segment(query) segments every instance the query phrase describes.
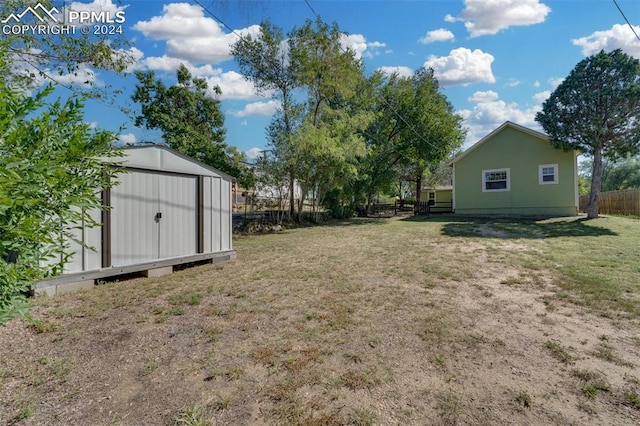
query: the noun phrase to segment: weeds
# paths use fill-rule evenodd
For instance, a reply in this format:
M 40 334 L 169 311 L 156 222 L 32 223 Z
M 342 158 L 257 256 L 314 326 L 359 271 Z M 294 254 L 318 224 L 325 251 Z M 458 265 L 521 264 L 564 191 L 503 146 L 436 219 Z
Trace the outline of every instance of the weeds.
M 9 424 L 14 424 L 22 421 L 27 419 L 33 414 L 34 408 L 33 403 L 29 402 L 9 421 Z
M 515 401 L 520 405 L 525 408 L 530 408 L 532 400 L 530 395 L 525 391 L 522 391 L 518 393 L 519 394 L 515 397 Z
M 59 327 L 58 324 L 47 319 L 30 319 L 29 322 L 29 328 L 39 334 L 42 333 L 48 333 L 56 331 Z
M 376 369 L 377 368 L 370 368 L 364 371 L 349 370 L 342 375 L 341 378 L 342 385 L 354 391 L 358 389 L 369 389 L 381 383 L 381 379 Z
M 190 405 L 183 408 L 179 413 L 176 419 L 176 424 L 180 425 L 189 426 L 213 426 L 214 424 L 207 411 L 206 407 L 198 403 L 194 403 Z
M 139 371 L 140 376 L 144 377 L 153 373 L 158 369 L 158 366 L 156 362 L 151 357 L 147 357 L 146 359 L 146 363 Z
M 445 424 L 449 425 L 453 425 L 457 424 L 460 415 L 462 411 L 462 407 L 461 402 L 458 396 L 452 393 L 445 393 L 440 396 L 438 403 L 439 412 Z
M 574 359 L 559 343 L 552 341 L 547 341 L 545 344 L 546 348 L 550 351 L 551 355 L 558 360 L 566 364 L 572 363 Z
M 599 358 L 612 363 L 622 366 L 633 367 L 634 364 L 623 359 L 616 354 L 614 347 L 608 344 L 603 341 L 598 345 L 593 353 L 593 355 Z

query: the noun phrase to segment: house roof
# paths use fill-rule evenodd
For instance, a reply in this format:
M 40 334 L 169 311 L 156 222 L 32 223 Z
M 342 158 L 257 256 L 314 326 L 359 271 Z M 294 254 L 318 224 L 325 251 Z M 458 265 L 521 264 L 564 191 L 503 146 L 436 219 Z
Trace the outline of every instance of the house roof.
M 183 154 L 175 150 L 163 145 L 150 144 L 146 145 L 125 147 L 123 149 L 127 154 L 123 162 L 125 166 L 151 170 L 155 170 L 199 175 L 220 177 L 227 180 L 234 180 L 233 177 L 193 158 Z
M 500 126 L 484 137 L 462 153 L 446 164 L 450 166 L 452 165 L 472 152 L 494 136 L 508 127 L 522 132 L 538 138 L 543 141 L 548 142 L 550 138 L 545 134 L 528 128 L 509 121 L 507 121 Z

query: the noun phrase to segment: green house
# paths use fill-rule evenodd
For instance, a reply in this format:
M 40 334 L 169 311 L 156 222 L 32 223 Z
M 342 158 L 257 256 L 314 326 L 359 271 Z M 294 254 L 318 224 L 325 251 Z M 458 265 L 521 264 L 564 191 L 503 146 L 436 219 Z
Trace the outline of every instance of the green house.
M 453 209 L 456 214 L 533 215 L 556 216 L 577 215 L 578 208 L 577 152 L 567 152 L 553 147 L 545 134 L 527 128 L 508 121 L 502 125 L 450 162 L 453 169 Z

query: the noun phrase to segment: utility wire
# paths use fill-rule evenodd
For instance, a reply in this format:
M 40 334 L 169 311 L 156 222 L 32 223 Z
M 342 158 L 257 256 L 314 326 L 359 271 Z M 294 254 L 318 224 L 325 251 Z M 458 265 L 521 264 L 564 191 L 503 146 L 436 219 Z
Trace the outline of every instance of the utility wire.
M 429 141 L 424 138 L 424 136 L 419 133 L 399 112 L 382 96 L 380 98 L 387 107 L 421 140 L 427 144 L 434 148 L 438 151 L 444 150 L 444 147 L 440 147 L 435 145 Z M 311 11 L 317 19 L 321 20 L 321 16 L 317 13 L 311 5 L 309 0 L 305 0 L 305 2 Z M 344 53 L 346 53 L 341 45 L 340 50 Z
M 384 104 L 421 140 L 432 147 L 439 151 L 443 150 L 444 148 L 435 145 L 426 139 L 396 110 L 382 96 L 381 98 Z M 199 5 L 206 12 L 217 21 L 239 38 L 242 36 L 236 32 L 236 31 L 217 16 L 208 8 L 204 6 L 200 0 L 193 0 L 193 2 Z M 306 4 L 317 19 L 321 19 L 320 15 L 316 12 L 308 0 L 304 0 Z M 344 49 L 340 45 L 340 50 L 345 53 Z M 375 138 L 369 138 L 375 141 Z
M 206 12 L 217 21 L 230 31 L 239 38 L 241 38 L 241 35 L 236 32 L 233 28 L 226 24 L 223 20 L 218 17 L 206 7 L 203 5 L 201 1 L 197 0 L 192 0 L 197 4 Z
M 620 7 L 617 2 L 617 0 L 613 0 L 614 3 L 617 8 L 631 29 L 638 40 L 640 41 L 640 37 L 633 26 L 628 19 Z

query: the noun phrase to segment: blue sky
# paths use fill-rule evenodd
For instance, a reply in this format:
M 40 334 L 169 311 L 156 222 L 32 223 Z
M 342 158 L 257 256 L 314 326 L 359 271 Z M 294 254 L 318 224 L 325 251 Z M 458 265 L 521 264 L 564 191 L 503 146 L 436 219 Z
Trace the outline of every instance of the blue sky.
M 133 46 L 129 52 L 137 60 L 132 69 L 153 70 L 169 84 L 175 83 L 175 71 L 182 62 L 195 74 L 206 78 L 211 85 L 219 84 L 227 132 L 226 142 L 253 156 L 266 146 L 265 129 L 278 104 L 269 98 L 257 96 L 252 86 L 239 75 L 228 48 L 237 36 L 218 19 L 238 33 L 258 34 L 258 24 L 266 18 L 287 31 L 314 17 L 311 7 L 327 22 L 336 22 L 344 33 L 344 45 L 353 48 L 362 59 L 368 74 L 378 69 L 408 74 L 423 66 L 433 67 L 444 92 L 462 117 L 469 134 L 465 146 L 472 144 L 507 120 L 539 130 L 534 118 L 542 103 L 577 63 L 588 55 L 619 48 L 640 59 L 640 43 L 612 0 L 448 0 L 444 1 L 326 0 L 293 1 L 207 0 L 176 2 L 153 0 L 85 0 L 71 3 L 72 7 L 104 11 L 124 11 L 126 19 L 122 30 Z M 119 107 L 135 107 L 129 99 L 137 81 L 132 74 L 123 76 L 85 68 L 79 77 L 65 76 L 65 83 L 89 76 L 98 85 L 107 84 L 124 91 L 113 106 L 87 101 L 86 120 L 100 127 L 115 130 L 122 127 L 121 140 L 125 142 L 161 141 L 159 132 L 134 127 L 132 120 L 120 111 Z M 640 35 L 640 3 L 636 0 L 618 0 L 618 4 Z M 56 94 L 68 96 L 68 89 L 59 89 Z

